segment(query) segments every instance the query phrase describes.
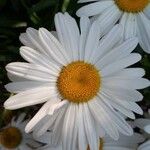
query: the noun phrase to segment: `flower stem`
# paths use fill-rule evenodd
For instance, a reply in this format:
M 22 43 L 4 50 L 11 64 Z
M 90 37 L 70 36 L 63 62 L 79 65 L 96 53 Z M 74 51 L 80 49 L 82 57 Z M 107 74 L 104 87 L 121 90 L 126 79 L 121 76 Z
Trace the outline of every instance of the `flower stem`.
M 69 5 L 70 1 L 71 0 L 64 0 L 62 7 L 62 12 L 66 12 L 67 9 Z

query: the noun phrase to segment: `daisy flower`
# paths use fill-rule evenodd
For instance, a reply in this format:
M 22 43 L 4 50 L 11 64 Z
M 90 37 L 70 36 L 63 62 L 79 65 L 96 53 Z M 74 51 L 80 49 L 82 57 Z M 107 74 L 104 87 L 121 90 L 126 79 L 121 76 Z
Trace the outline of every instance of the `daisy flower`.
M 134 125 L 135 123 L 135 127 L 136 126 L 143 130 L 144 131 L 146 131 L 144 132 L 148 134 L 148 137 L 146 134 L 147 138 L 146 136 L 147 140 L 147 141 L 143 143 L 143 144 L 139 146 L 138 150 L 149 150 L 150 148 L 150 116 L 149 119 L 147 118 L 136 119 Z M 150 115 L 150 110 L 149 113 Z
M 126 68 L 142 59 L 138 53 L 131 53 L 137 45 L 137 39 L 133 38 L 120 43 L 122 28 L 118 25 L 113 28 L 105 37 L 100 40 L 100 30 L 99 25 L 96 21 L 91 24 L 90 20 L 85 17 L 81 18 L 80 25 L 80 32 L 75 20 L 66 13 L 64 14 L 58 13 L 55 17 L 55 23 L 58 39 L 53 36 L 48 30 L 41 28 L 38 31 L 29 27 L 26 33 L 22 34 L 20 38 L 22 42 L 27 46 L 20 47 L 20 52 L 23 58 L 28 61 L 28 63 L 22 62 L 9 63 L 6 67 L 9 77 L 13 82 L 6 85 L 7 90 L 17 94 L 9 98 L 4 104 L 5 108 L 10 109 L 16 109 L 37 104 L 44 103 L 42 107 L 28 124 L 26 127 L 26 132 L 30 132 L 41 119 L 42 122 L 37 131 L 37 134 L 42 135 L 49 128 L 53 127 L 54 144 L 58 142 L 61 137 L 63 140 L 63 149 L 67 150 L 74 149 L 77 141 L 81 147 L 78 149 L 85 149 L 88 143 L 91 149 L 97 149 L 99 136 L 103 136 L 105 132 L 115 139 L 119 139 L 119 132 L 120 132 L 126 135 L 132 135 L 133 131 L 132 129 L 120 114 L 120 112 L 133 119 L 135 118 L 134 113 L 143 114 L 143 110 L 135 103 L 143 99 L 142 95 L 136 90 L 145 88 L 150 84 L 148 80 L 141 77 L 146 73 L 140 68 Z
M 77 15 L 80 16 L 93 16 L 97 18 L 98 18 L 100 25 L 104 28 L 103 31 L 105 33 L 109 31 L 113 26 L 113 25 L 118 22 L 123 25 L 124 30 L 123 35 L 124 39 L 127 39 L 132 37 L 137 36 L 141 47 L 142 47 L 145 52 L 150 53 L 150 1 L 148 0 L 79 0 L 80 3 L 89 2 L 94 2 L 91 4 L 89 4 L 81 8 L 77 11 Z
M 102 138 L 100 138 L 99 143 L 98 150 L 137 150 L 139 144 L 143 142 L 145 138 L 140 134 L 139 133 L 135 133 L 131 136 L 126 136 L 121 134 L 118 141 L 113 140 L 113 139 L 108 136 L 106 136 Z M 37 139 L 40 141 L 44 143 L 45 143 L 45 145 L 41 147 L 38 148 L 38 150 L 63 150 L 62 147 L 62 143 L 57 145 L 52 145 L 51 140 L 53 137 L 52 138 L 51 133 L 47 132 L 44 135 Z M 90 150 L 90 148 L 88 147 L 84 150 Z M 78 150 L 78 148 L 77 146 L 75 150 Z
M 24 129 L 26 125 L 29 120 L 24 120 L 25 116 L 25 115 L 23 112 L 17 119 L 16 121 L 15 118 L 12 119 L 10 124 L 9 125 L 5 127 L 0 130 L 0 150 L 31 150 L 34 148 L 32 147 L 37 147 L 41 145 L 36 141 L 33 139 L 32 135 L 25 133 Z

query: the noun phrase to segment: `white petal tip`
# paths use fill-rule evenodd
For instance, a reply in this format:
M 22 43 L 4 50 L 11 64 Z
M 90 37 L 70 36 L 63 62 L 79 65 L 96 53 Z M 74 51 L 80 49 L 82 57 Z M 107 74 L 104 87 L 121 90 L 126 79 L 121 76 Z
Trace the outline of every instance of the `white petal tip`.
M 25 127 L 25 132 L 28 133 L 32 132 L 31 131 L 31 130 L 28 125 Z
M 33 29 L 35 28 L 30 27 L 29 26 L 26 30 L 26 32 L 30 32 L 36 29 Z
M 150 133 L 150 125 L 148 125 L 144 127 L 145 133 L 146 131 L 149 135 Z
M 132 128 L 130 128 L 130 130 L 124 135 L 128 136 L 132 136 L 134 133 Z

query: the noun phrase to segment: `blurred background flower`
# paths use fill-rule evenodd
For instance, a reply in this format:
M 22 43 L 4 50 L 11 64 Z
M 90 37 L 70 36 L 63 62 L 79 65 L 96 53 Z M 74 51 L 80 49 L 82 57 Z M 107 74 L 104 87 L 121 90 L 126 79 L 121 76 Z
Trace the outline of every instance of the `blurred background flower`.
M 18 117 L 14 117 L 12 118 L 10 123 L 2 128 L 1 127 L 0 134 L 0 149 L 3 150 L 13 150 L 11 149 L 16 150 L 31 150 L 35 148 L 37 148 L 41 146 L 41 143 L 35 140 L 34 139 L 32 135 L 33 134 L 29 134 L 25 133 L 25 127 L 29 120 L 27 119 L 25 119 L 26 114 L 25 113 L 21 113 Z

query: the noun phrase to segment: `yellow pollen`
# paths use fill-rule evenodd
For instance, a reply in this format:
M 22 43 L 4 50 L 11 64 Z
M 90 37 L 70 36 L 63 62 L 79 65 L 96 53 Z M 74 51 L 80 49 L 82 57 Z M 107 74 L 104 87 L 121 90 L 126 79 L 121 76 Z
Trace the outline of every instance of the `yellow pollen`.
M 137 13 L 143 11 L 148 4 L 149 4 L 149 0 L 114 0 L 116 4 L 119 8 L 120 10 L 131 13 Z
M 99 90 L 100 86 L 100 76 L 98 71 L 95 67 L 94 65 L 89 64 L 82 61 L 75 61 L 63 67 L 61 71 L 57 80 L 57 87 L 59 92 L 63 99 L 66 99 L 71 102 L 77 103 L 86 102 L 92 99 L 96 95 Z
M 0 144 L 2 144 L 5 148 L 9 149 L 13 149 L 15 148 L 21 143 L 22 139 L 22 135 L 19 129 L 15 127 L 8 127 L 10 128 L 3 129 L 0 133 Z
M 103 150 L 104 142 L 104 141 L 101 137 L 100 140 L 99 150 Z M 89 145 L 87 149 L 88 150 L 90 150 Z

